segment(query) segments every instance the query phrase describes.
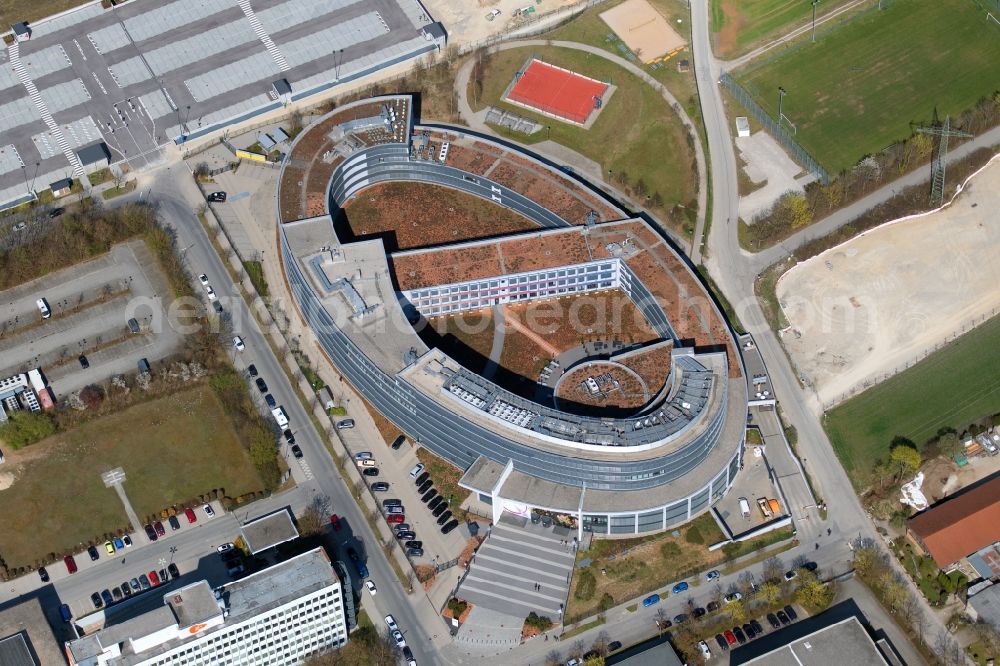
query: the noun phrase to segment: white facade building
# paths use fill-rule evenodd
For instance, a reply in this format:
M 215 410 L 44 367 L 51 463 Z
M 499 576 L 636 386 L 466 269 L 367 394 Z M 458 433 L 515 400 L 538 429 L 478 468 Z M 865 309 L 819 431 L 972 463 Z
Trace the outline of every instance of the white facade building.
M 162 594 L 162 605 L 143 606 L 140 596 L 129 600 L 136 604 L 129 613 L 128 602 L 95 614 L 105 616 L 104 626 L 95 632 L 66 644 L 71 666 L 223 666 L 289 666 L 300 663 L 307 657 L 344 644 L 348 637 L 341 583 L 324 550 L 318 548 L 214 590 L 204 580 Z M 87 617 L 77 624 L 87 626 Z

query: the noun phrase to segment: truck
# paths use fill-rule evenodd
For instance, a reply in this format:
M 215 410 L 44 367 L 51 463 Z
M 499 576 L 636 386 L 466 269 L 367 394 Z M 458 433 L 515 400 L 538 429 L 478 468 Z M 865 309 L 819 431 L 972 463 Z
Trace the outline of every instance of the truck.
M 486 20 L 492 21 L 496 18 L 501 15 L 500 9 L 495 8 L 490 11 L 486 16 Z
M 768 500 L 764 498 L 757 498 L 757 504 L 761 512 L 764 519 L 768 519 L 772 516 L 772 512 Z
M 774 515 L 778 515 L 781 513 L 780 506 L 779 502 L 775 499 L 771 498 L 772 499 L 768 499 L 768 503 L 771 510 Z
M 51 315 L 51 311 L 49 305 L 44 297 L 36 300 L 36 305 L 39 310 L 41 315 L 43 319 L 48 319 Z
M 746 497 L 740 497 L 739 500 L 739 506 L 742 516 L 746 519 L 750 519 L 750 506 L 748 501 Z
M 280 405 L 270 410 L 273 416 L 279 427 L 284 428 L 288 425 L 289 422 L 286 414 L 283 408 L 284 407 Z

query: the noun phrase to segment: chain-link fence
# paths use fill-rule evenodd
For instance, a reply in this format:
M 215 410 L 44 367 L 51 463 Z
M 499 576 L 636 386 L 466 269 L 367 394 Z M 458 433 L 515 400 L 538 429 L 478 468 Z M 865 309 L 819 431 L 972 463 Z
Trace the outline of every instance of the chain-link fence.
M 774 138 L 780 142 L 790 154 L 793 159 L 814 174 L 824 186 L 829 183 L 829 176 L 825 169 L 782 127 L 756 102 L 752 95 L 727 73 L 723 73 L 719 81 Z

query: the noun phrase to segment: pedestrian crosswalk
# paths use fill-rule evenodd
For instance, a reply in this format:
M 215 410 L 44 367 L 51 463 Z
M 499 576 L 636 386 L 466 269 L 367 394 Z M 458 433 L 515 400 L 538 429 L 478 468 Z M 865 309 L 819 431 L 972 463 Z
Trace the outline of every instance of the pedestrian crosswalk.
M 308 463 L 303 459 L 298 459 L 299 464 L 305 476 L 306 480 L 313 480 L 314 476 Z
M 29 97 L 38 110 L 43 120 L 48 127 L 52 136 L 55 140 L 58 147 L 72 166 L 74 175 L 78 178 L 85 178 L 84 169 L 77 155 L 71 148 L 61 128 L 54 120 L 39 92 L 36 85 L 29 75 L 20 57 L 18 41 L 14 41 L 8 48 L 10 62 L 19 80 L 28 93 Z
M 263 44 L 282 72 L 288 71 L 290 68 L 284 56 L 273 41 L 263 26 L 250 4 L 249 0 L 238 0 L 237 4 L 240 6 L 255 33 Z

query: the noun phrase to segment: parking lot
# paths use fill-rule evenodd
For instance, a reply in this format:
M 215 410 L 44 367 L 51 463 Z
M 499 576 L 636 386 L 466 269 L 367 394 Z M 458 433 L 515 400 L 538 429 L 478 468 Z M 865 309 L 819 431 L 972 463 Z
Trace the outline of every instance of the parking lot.
M 468 538 L 468 530 L 461 524 L 446 535 L 442 532 L 437 518 L 422 500 L 410 471 L 419 463 L 414 449 L 408 441 L 395 450 L 383 443 L 380 437 L 366 438 L 361 428 L 339 429 L 339 434 L 353 456 L 363 452 L 371 452 L 374 463 L 371 467 L 379 470 L 378 476 L 364 477 L 369 485 L 380 481 L 389 483 L 388 491 L 373 493 L 379 506 L 384 512 L 383 501 L 397 499 L 402 503 L 406 523 L 415 534 L 414 540 L 422 542 L 423 556 L 409 557 L 414 564 L 442 564 L 456 558 L 462 551 Z
M 157 270 L 155 261 L 141 240 L 115 246 L 108 254 L 0 293 L 0 378 L 41 366 L 58 397 L 115 375 L 136 372 L 139 359 L 155 360 L 164 357 L 181 347 L 181 335 L 167 323 L 165 314 L 171 303 L 166 278 Z M 51 310 L 51 318 L 43 319 L 35 301 L 43 297 Z M 129 326 L 129 319 L 135 319 L 139 329 L 136 333 Z
M 748 445 L 744 458 L 744 467 L 731 490 L 714 508 L 733 535 L 739 535 L 789 513 L 786 506 L 780 505 L 779 513 L 766 516 L 758 504 L 759 499 L 776 499 L 781 503 L 781 499 L 769 476 L 764 451 L 758 457 L 756 447 Z M 744 516 L 740 506 L 740 498 L 745 498 L 749 507 L 749 516 Z
M 30 190 L 44 191 L 52 182 L 96 169 L 83 167 L 75 151 L 103 141 L 111 152 L 111 161 L 127 160 L 133 168 L 142 168 L 159 161 L 161 145 L 206 133 L 282 105 L 273 83 L 283 78 L 291 89 L 282 93 L 296 99 L 363 76 L 381 67 L 416 56 L 435 47 L 435 40 L 424 36 L 431 21 L 417 3 L 404 0 L 379 0 L 363 3 L 352 0 L 292 0 L 276 5 L 258 0 L 154 3 L 150 0 L 139 0 L 105 10 L 100 3 L 90 3 L 62 15 L 32 23 L 30 39 L 0 52 L 0 87 L 5 93 L 0 110 L 0 192 L 0 203 L 27 197 Z

